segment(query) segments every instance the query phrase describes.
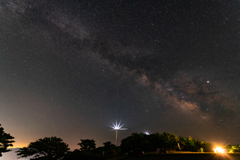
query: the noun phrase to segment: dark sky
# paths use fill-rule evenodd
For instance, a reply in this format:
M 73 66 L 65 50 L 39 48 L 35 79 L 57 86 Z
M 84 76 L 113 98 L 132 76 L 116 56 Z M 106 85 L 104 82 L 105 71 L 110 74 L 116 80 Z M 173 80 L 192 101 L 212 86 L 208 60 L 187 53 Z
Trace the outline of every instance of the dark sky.
M 178 0 L 144 1 L 122 0 L 115 1 L 71 0 L 1 0 L 0 5 L 0 122 L 6 131 L 15 137 L 15 147 L 22 147 L 37 139 L 49 136 L 57 136 L 62 138 L 72 149 L 79 148 L 77 144 L 82 139 L 94 139 L 99 147 L 103 142 L 110 141 L 114 143 L 115 133 L 109 126 L 117 120 L 121 121 L 128 130 L 119 132 L 119 139 L 125 138 L 135 132 L 139 133 L 145 130 L 161 133 L 165 131 L 186 137 L 191 136 L 196 139 L 217 143 L 240 144 L 240 0 L 209 0 Z

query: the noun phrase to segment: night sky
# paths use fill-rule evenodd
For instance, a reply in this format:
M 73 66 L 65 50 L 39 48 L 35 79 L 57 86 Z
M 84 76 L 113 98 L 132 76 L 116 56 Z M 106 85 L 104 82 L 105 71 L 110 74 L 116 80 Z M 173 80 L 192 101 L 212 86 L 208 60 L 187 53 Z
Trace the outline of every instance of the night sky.
M 79 139 L 95 139 L 97 146 L 103 146 L 103 142 L 110 141 L 115 142 L 115 133 L 110 126 L 115 120 L 121 121 L 128 130 L 119 131 L 119 141 L 135 132 L 139 133 L 145 130 L 155 133 L 169 132 L 184 137 L 191 136 L 196 139 L 211 142 L 229 144 L 240 144 L 240 138 L 240 0 L 234 0 L 181 0 L 140 1 L 128 0 L 105 1 L 91 0 L 0 0 L 0 123 L 7 133 L 15 137 L 14 147 L 22 147 L 40 138 L 52 136 L 60 137 L 70 146 L 71 150 L 78 148 Z

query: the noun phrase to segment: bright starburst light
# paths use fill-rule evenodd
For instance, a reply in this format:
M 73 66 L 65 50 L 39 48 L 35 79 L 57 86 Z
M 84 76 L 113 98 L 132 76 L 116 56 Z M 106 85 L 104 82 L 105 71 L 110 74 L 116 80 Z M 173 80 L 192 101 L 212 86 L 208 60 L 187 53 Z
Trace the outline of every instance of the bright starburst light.
M 127 130 L 127 128 L 121 128 L 125 125 L 123 123 L 121 126 L 121 120 L 118 124 L 117 122 L 117 120 L 115 124 L 113 123 L 111 124 L 114 124 L 110 127 L 114 130 Z
M 150 131 L 146 130 L 142 132 L 146 135 L 150 135 Z
M 115 129 L 116 133 L 116 139 L 115 143 L 116 147 L 118 143 L 118 135 L 117 131 L 119 130 L 127 130 L 127 128 L 122 128 L 124 124 L 121 125 L 121 120 L 118 124 L 117 122 L 117 120 L 115 124 L 113 122 L 112 124 L 114 125 L 110 126 L 114 131 Z
M 224 149 L 220 147 L 216 147 L 218 148 L 214 149 L 214 152 L 217 153 L 225 153 L 226 152 L 225 149 Z

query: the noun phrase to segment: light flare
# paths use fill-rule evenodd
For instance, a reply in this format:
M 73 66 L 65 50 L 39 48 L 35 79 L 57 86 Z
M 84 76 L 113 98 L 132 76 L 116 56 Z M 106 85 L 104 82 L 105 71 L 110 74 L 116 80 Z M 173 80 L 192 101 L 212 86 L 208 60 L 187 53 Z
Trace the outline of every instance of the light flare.
M 115 124 L 113 123 L 112 122 L 112 126 L 110 126 L 112 129 L 116 131 L 116 137 L 115 144 L 117 147 L 118 143 L 118 130 L 127 130 L 127 128 L 121 128 L 125 125 L 123 123 L 121 126 L 121 120 L 118 124 L 117 120 Z
M 142 132 L 146 135 L 150 135 L 150 131 L 146 130 L 145 130 Z
M 217 153 L 226 153 L 225 149 L 224 149 L 220 147 L 216 147 L 218 148 L 214 149 L 214 152 Z
M 123 123 L 121 126 L 121 120 L 118 124 L 117 120 L 115 124 L 113 123 L 112 122 L 112 126 L 109 126 L 114 130 L 127 130 L 127 128 L 121 128 L 125 125 Z

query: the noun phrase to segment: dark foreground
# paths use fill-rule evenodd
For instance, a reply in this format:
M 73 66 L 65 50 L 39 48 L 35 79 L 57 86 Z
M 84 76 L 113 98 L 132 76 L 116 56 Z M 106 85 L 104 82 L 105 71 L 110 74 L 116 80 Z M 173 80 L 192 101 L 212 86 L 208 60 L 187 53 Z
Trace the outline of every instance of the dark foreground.
M 145 156 L 138 158 L 140 157 L 130 157 L 122 158 L 122 160 L 125 159 L 130 160 L 134 159 L 149 160 L 240 160 L 240 154 L 218 154 L 211 153 L 207 154 L 162 154 L 144 155 Z

